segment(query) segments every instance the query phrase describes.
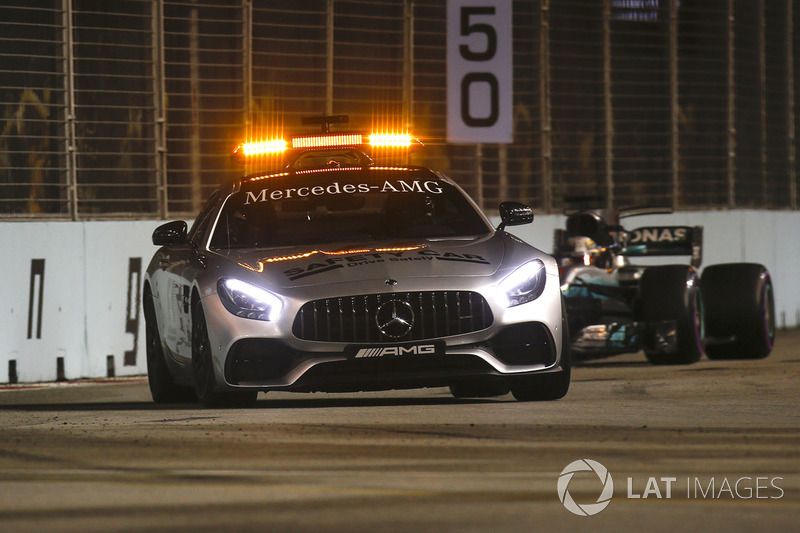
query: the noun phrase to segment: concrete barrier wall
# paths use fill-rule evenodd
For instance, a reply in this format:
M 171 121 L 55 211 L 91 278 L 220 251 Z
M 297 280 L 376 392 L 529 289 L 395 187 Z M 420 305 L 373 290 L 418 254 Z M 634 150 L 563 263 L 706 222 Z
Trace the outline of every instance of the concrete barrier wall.
M 101 377 L 109 375 L 132 375 L 147 372 L 144 357 L 144 331 L 140 300 L 142 273 L 154 250 L 149 238 L 158 221 L 134 222 L 32 222 L 0 224 L 0 270 L 4 277 L 0 311 L 0 382 L 23 382 L 50 381 L 60 378 Z
M 141 296 L 142 275 L 155 249 L 149 238 L 159 221 L 92 222 L 0 222 L 0 271 L 4 277 L 0 300 L 0 382 L 31 382 L 94 377 L 134 375 L 146 373 Z M 800 250 L 796 243 L 800 234 L 800 212 L 727 211 L 722 212 L 691 212 L 626 219 L 629 228 L 650 225 L 703 225 L 705 229 L 704 265 L 726 262 L 749 261 L 763 263 L 771 270 L 775 286 L 778 324 L 784 328 L 800 325 L 800 287 L 794 270 L 800 262 Z M 531 225 L 513 228 L 515 234 L 544 250 L 552 251 L 553 230 L 564 225 L 564 216 L 540 216 Z

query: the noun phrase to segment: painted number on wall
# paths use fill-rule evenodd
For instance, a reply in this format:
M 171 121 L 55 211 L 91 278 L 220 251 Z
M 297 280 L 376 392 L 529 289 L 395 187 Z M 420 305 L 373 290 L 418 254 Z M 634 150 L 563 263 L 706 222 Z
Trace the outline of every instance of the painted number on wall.
M 43 308 L 44 286 L 45 259 L 31 259 L 28 312 L 27 333 L 27 339 L 42 339 L 42 314 Z
M 139 335 L 139 324 L 141 293 L 141 281 L 142 261 L 142 257 L 129 257 L 127 292 L 126 317 L 126 333 L 133 335 L 133 345 L 132 350 L 124 352 L 123 363 L 126 366 L 136 366 L 137 362 L 138 341 Z
M 510 143 L 513 137 L 512 112 L 513 87 L 512 64 L 512 18 L 511 0 L 448 0 L 448 52 L 447 56 L 448 96 L 448 141 L 458 143 Z

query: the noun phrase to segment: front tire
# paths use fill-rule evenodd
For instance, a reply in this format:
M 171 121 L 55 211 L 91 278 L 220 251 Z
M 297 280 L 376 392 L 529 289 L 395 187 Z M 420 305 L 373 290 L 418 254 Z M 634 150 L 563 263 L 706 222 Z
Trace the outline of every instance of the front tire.
M 209 408 L 228 407 L 251 407 L 255 404 L 257 397 L 257 391 L 238 393 L 216 391 L 216 379 L 213 366 L 213 362 L 206 320 L 201 302 L 197 299 L 193 307 L 192 322 L 192 366 L 195 384 L 195 391 L 197 399 L 203 407 Z
M 696 270 L 688 265 L 668 265 L 647 268 L 640 279 L 639 299 L 641 319 L 647 323 L 674 321 L 676 337 L 674 351 L 667 351 L 656 349 L 645 349 L 645 355 L 652 364 L 663 365 L 692 364 L 700 359 L 704 351 L 704 325 L 703 298 Z
M 709 266 L 704 270 L 700 285 L 706 298 L 707 331 L 710 342 L 706 349 L 709 359 L 759 359 L 767 357 L 771 352 L 774 345 L 775 327 L 774 292 L 769 272 L 763 265 L 751 263 L 734 263 Z
M 181 403 L 193 401 L 195 397 L 191 388 L 177 385 L 170 372 L 165 359 L 158 330 L 154 303 L 149 290 L 145 290 L 144 297 L 144 305 L 146 358 L 148 381 L 153 401 L 157 403 Z

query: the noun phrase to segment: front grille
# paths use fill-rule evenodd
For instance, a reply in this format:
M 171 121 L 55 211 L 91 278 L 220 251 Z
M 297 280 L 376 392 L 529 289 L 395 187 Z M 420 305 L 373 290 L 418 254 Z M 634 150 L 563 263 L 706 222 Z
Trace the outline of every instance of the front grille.
M 303 305 L 296 317 L 293 327 L 293 334 L 298 338 L 306 340 L 332 342 L 405 342 L 463 334 L 488 328 L 493 323 L 493 316 L 488 304 L 480 294 L 468 291 L 430 291 L 423 292 L 389 293 L 322 299 L 309 302 Z M 390 336 L 380 332 L 376 317 L 381 305 L 394 299 L 408 304 L 413 313 L 413 325 L 408 333 L 398 336 Z

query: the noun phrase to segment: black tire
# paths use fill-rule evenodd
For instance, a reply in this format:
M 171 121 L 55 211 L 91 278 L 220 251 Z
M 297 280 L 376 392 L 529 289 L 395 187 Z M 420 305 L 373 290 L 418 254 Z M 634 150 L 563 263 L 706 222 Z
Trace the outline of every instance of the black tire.
M 706 303 L 706 330 L 710 341 L 706 349 L 709 359 L 759 359 L 767 357 L 771 352 L 774 345 L 775 329 L 774 290 L 769 272 L 763 265 L 751 263 L 733 263 L 709 266 L 704 270 L 701 283 Z
M 676 331 L 675 351 L 665 351 L 657 349 L 645 349 L 645 355 L 652 364 L 663 365 L 692 364 L 701 358 L 704 351 L 704 300 L 696 270 L 689 265 L 667 265 L 646 268 L 641 278 L 639 288 L 639 314 L 642 321 L 651 324 L 667 321 L 675 321 Z
M 193 305 L 192 324 L 192 368 L 194 377 L 196 397 L 203 407 L 209 408 L 230 407 L 251 407 L 255 404 L 257 397 L 257 391 L 251 391 L 238 393 L 230 392 L 216 392 L 216 380 L 214 372 L 208 331 L 202 304 L 198 299 Z
M 566 313 L 566 308 L 562 296 L 562 346 L 560 366 L 561 370 L 549 373 L 511 378 L 510 385 L 511 393 L 517 401 L 551 401 L 563 398 L 569 390 L 571 379 L 571 370 L 572 364 L 570 338 Z
M 194 391 L 189 387 L 180 386 L 176 384 L 170 372 L 165 359 L 158 330 L 154 305 L 150 291 L 145 289 L 143 301 L 145 324 L 146 360 L 149 386 L 153 400 L 157 403 L 182 403 L 195 401 Z
M 508 385 L 503 381 L 479 379 L 480 378 L 460 381 L 451 385 L 450 391 L 454 398 L 482 398 L 502 396 L 509 393 L 510 389 Z

